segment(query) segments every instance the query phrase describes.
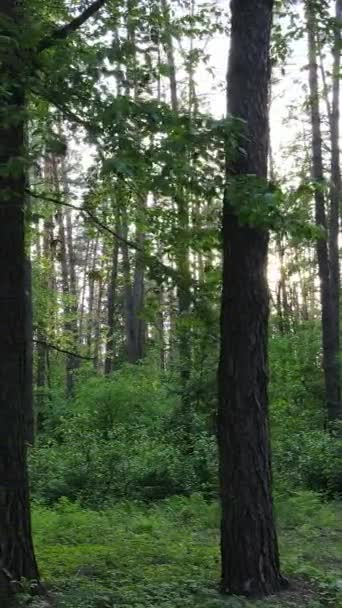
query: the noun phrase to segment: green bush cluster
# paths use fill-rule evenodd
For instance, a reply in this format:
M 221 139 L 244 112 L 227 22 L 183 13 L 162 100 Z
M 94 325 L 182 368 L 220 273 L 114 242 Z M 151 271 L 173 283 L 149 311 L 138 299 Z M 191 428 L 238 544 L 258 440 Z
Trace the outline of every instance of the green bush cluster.
M 126 366 L 108 378 L 91 378 L 81 384 L 74 401 L 69 404 L 69 412 L 63 414 L 55 428 L 54 436 L 45 441 L 43 435 L 31 454 L 31 482 L 34 496 L 49 505 L 64 496 L 71 500 L 79 500 L 84 504 L 100 507 L 123 499 L 156 500 L 179 494 L 188 495 L 194 492 L 201 492 L 206 495 L 216 494 L 216 441 L 199 416 L 193 421 L 196 428 L 196 438 L 190 451 L 184 448 L 182 429 L 173 425 L 178 409 L 178 397 L 170 385 L 157 374 L 153 366 L 145 364 L 140 366 Z
M 45 415 L 45 432 L 39 434 L 37 444 L 31 454 L 31 478 L 34 497 L 51 506 L 62 497 L 98 508 L 126 499 L 152 501 L 178 495 L 189 495 L 200 492 L 207 497 L 217 496 L 217 456 L 215 432 L 215 368 L 205 369 L 200 374 L 195 371 L 188 388 L 187 402 L 189 406 L 191 437 L 185 434 L 183 426 L 186 413 L 182 408 L 178 374 L 163 374 L 152 358 L 139 365 L 124 365 L 107 378 L 96 376 L 87 369 L 81 370 L 74 400 L 66 403 L 59 396 Z M 342 440 L 324 430 L 322 379 L 320 363 L 320 338 L 317 325 L 305 324 L 286 336 L 273 332 L 270 341 L 270 402 L 274 471 L 276 487 L 304 488 L 322 491 L 332 497 L 342 493 Z

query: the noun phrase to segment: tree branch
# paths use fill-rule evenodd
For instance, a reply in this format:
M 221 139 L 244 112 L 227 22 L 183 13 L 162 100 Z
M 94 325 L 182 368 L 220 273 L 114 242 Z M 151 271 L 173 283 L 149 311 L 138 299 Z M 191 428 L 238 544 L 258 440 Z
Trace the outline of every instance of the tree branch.
M 44 346 L 49 349 L 55 350 L 58 352 L 72 356 L 79 359 L 91 361 L 95 360 L 95 357 L 84 356 L 74 352 L 72 352 L 66 349 L 61 348 L 56 345 L 43 341 L 44 340 L 33 339 L 33 343 L 41 345 Z
M 93 3 L 69 23 L 61 27 L 54 30 L 50 35 L 43 38 L 39 43 L 37 47 L 37 51 L 40 52 L 49 48 L 56 44 L 59 40 L 63 40 L 76 31 L 90 18 L 94 15 L 103 7 L 107 0 L 95 0 Z
M 132 249 L 133 249 L 141 253 L 146 264 L 151 268 L 159 268 L 168 276 L 178 283 L 181 279 L 179 274 L 175 269 L 160 262 L 157 258 L 146 253 L 143 248 L 133 241 L 126 239 L 113 230 L 100 220 L 90 211 L 86 208 L 77 206 L 62 200 L 52 197 L 34 193 L 30 189 L 26 189 L 26 193 L 32 197 L 41 200 L 68 207 L 86 215 L 92 222 L 95 225 L 103 231 L 109 234 Z

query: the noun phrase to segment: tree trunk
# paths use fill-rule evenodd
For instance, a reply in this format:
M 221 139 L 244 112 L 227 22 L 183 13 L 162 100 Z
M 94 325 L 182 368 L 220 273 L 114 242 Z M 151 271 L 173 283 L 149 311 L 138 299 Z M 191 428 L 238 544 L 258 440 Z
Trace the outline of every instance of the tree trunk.
M 267 338 L 269 307 L 269 299 L 266 275 L 267 268 L 268 234 L 266 230 L 250 227 L 240 223 L 235 206 L 227 187 L 223 217 L 223 253 L 224 259 L 221 322 L 221 346 L 218 381 L 219 385 L 218 434 L 220 465 L 220 483 L 222 510 L 221 531 L 222 589 L 224 593 L 254 596 L 272 593 L 280 589 L 282 584 L 271 491 L 271 471 L 268 420 L 267 370 Z M 246 131 L 246 155 L 241 155 L 229 169 L 229 179 L 237 182 L 234 188 L 242 188 L 250 176 L 257 175 L 261 184 L 266 182 L 268 141 L 268 93 L 270 74 L 269 52 L 273 1 L 269 0 L 232 0 L 231 42 L 228 75 L 228 114 L 245 121 Z
M 26 401 L 25 403 L 27 412 L 26 431 L 27 432 L 26 439 L 29 444 L 33 447 L 35 435 L 35 422 L 33 398 L 33 320 L 32 297 L 32 270 L 30 257 L 25 256 L 25 287 L 26 309 L 26 321 L 25 325 L 26 333 L 25 337 L 26 341 Z
M 136 233 L 136 241 L 140 250 L 136 252 L 132 295 L 133 297 L 135 346 L 136 356 L 137 360 L 141 360 L 145 354 L 146 323 L 143 317 L 145 301 L 145 265 L 142 253 L 141 252 L 144 247 L 145 235 L 139 226 Z M 145 201 L 141 200 L 139 204 L 139 211 L 138 224 L 144 221 L 145 209 Z
M 114 337 L 115 325 L 115 315 L 116 293 L 117 284 L 118 266 L 119 244 L 118 238 L 114 240 L 112 251 L 112 255 L 110 273 L 108 284 L 107 299 L 107 336 L 106 345 L 105 368 L 105 374 L 107 375 L 111 373 L 113 369 L 114 353 L 115 341 Z M 118 233 L 120 229 L 117 222 L 116 230 Z
M 333 422 L 341 416 L 341 394 L 339 356 L 339 342 L 338 335 L 339 327 L 338 312 L 339 299 L 338 294 L 339 284 L 335 285 L 335 281 L 339 279 L 338 242 L 338 202 L 333 201 L 330 222 L 329 248 L 328 247 L 328 228 L 325 205 L 325 197 L 322 187 L 324 183 L 324 176 L 322 150 L 321 118 L 320 113 L 317 55 L 315 7 L 311 0 L 307 0 L 306 5 L 307 29 L 308 35 L 309 74 L 311 120 L 312 134 L 312 177 L 316 185 L 315 192 L 315 208 L 316 224 L 322 228 L 326 234 L 317 240 L 317 255 L 320 284 L 324 376 L 328 420 Z M 329 260 L 329 249 L 332 256 Z
M 329 243 L 330 265 L 330 280 L 332 307 L 332 320 L 335 339 L 336 361 L 336 402 L 334 406 L 329 409 L 329 417 L 331 421 L 342 418 L 341 385 L 339 354 L 340 348 L 340 273 L 339 250 L 340 209 L 341 199 L 341 179 L 339 137 L 340 111 L 340 78 L 341 56 L 341 30 L 342 8 L 342 0 L 336 0 L 336 13 L 335 36 L 333 58 L 333 85 L 332 108 L 330 123 L 331 139 L 331 178 L 330 201 Z
M 179 422 L 183 425 L 185 433 L 184 439 L 186 443 L 191 441 L 193 421 L 193 414 L 191 410 L 191 402 L 189 398 L 189 382 L 191 374 L 192 355 L 191 348 L 191 335 L 188 318 L 191 306 L 191 281 L 188 240 L 189 220 L 189 206 L 184 192 L 179 192 L 174 200 L 177 216 L 177 244 L 175 252 L 175 259 L 179 277 L 177 285 L 178 312 L 177 333 L 180 375 L 182 391 L 182 410 Z M 178 88 L 176 74 L 176 68 L 170 18 L 170 7 L 167 0 L 162 0 L 161 4 L 165 23 L 165 49 L 167 57 L 170 87 L 171 107 L 174 113 L 179 113 Z
M 127 245 L 124 241 L 121 246 L 123 259 L 124 289 L 125 318 L 127 359 L 131 363 L 136 363 L 141 360 L 144 354 L 144 328 L 145 324 L 141 316 L 144 300 L 144 262 L 139 259 L 141 254 L 137 250 L 133 286 L 131 276 L 131 267 Z M 124 239 L 127 239 L 128 233 L 127 218 L 123 216 L 122 226 Z M 137 239 L 141 247 L 143 244 L 143 234 L 139 231 Z
M 51 307 L 51 295 L 56 293 L 53 252 L 51 246 L 54 228 L 52 213 L 49 218 L 45 218 L 43 225 L 43 234 L 42 253 L 40 248 L 38 235 L 37 259 L 40 264 L 41 281 L 44 289 L 48 295 L 46 308 L 41 316 L 37 330 L 37 337 L 38 341 L 36 349 L 37 355 L 36 378 L 35 405 L 35 428 L 36 432 L 40 431 L 44 421 L 45 407 L 47 396 L 50 395 L 49 384 L 48 350 L 44 343 L 49 342 L 49 335 L 52 328 L 54 329 L 56 325 L 55 312 L 55 306 Z M 48 177 L 48 172 L 46 172 L 45 179 Z M 45 263 L 48 267 L 43 267 Z M 47 170 L 47 161 L 45 167 Z
M 80 307 L 79 330 L 79 334 L 80 342 L 82 345 L 85 341 L 84 332 L 84 326 L 86 302 L 86 297 L 87 281 L 89 269 L 89 265 L 91 249 L 91 242 L 88 238 L 86 241 L 84 257 L 82 261 L 83 275 L 82 279 L 82 283 L 80 297 Z
M 16 44 L 12 41 L 3 53 L 0 68 L 1 82 L 5 84 L 0 94 L 0 162 L 2 169 L 0 176 L 0 321 L 0 480 L 0 595 L 2 608 L 6 608 L 11 581 L 24 577 L 29 580 L 38 579 L 38 572 L 34 554 L 31 531 L 28 479 L 26 460 L 27 442 L 27 393 L 28 381 L 32 387 L 32 378 L 28 379 L 29 368 L 27 364 L 29 346 L 27 331 L 28 298 L 26 294 L 24 225 L 25 175 L 22 160 L 24 153 L 24 117 L 25 95 L 19 66 L 18 73 L 14 71 L 20 62 L 17 56 L 13 57 L 11 49 L 16 49 Z M 0 8 L 3 35 L 13 38 L 13 31 L 20 31 L 21 8 L 19 2 L 12 0 L 2 0 Z M 16 171 L 10 170 L 16 162 Z
M 62 291 L 64 299 L 63 308 L 63 331 L 64 335 L 71 344 L 71 348 L 75 347 L 74 333 L 77 320 L 73 318 L 75 311 L 71 304 L 71 295 L 66 238 L 66 234 L 62 210 L 58 208 L 57 216 L 59 244 L 59 259 L 61 267 Z M 74 390 L 74 373 L 78 366 L 78 360 L 71 354 L 66 354 L 65 394 L 67 399 L 73 396 Z M 56 163 L 54 159 L 56 186 L 57 192 L 59 192 L 58 176 Z
M 101 340 L 102 314 L 102 305 L 103 299 L 104 285 L 102 276 L 104 264 L 104 262 L 102 259 L 97 283 L 96 306 L 96 315 L 94 321 L 94 367 L 96 371 L 100 371 L 100 362 Z
M 99 236 L 97 235 L 93 245 L 92 258 L 90 262 L 90 270 L 88 274 L 89 278 L 89 293 L 88 302 L 87 335 L 86 339 L 87 347 L 87 352 L 88 356 L 91 356 L 92 350 L 92 344 L 94 325 L 95 298 L 95 292 L 96 270 L 98 250 L 99 240 Z

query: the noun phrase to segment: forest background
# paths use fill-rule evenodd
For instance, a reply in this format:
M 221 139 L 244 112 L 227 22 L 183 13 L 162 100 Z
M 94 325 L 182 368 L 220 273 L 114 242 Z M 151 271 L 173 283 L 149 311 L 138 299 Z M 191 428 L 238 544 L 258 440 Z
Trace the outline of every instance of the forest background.
M 32 408 L 29 413 L 29 471 L 33 509 L 33 530 L 42 574 L 58 606 L 100 608 L 137 606 L 244 606 L 245 599 L 217 597 L 218 563 L 217 539 L 219 482 L 216 437 L 222 263 L 221 213 L 227 185 L 227 167 L 244 149 L 241 121 L 226 114 L 226 69 L 231 25 L 227 2 L 136 0 L 99 2 L 99 10 L 77 28 L 48 42 L 88 4 L 33 0 L 25 25 L 17 26 L 22 49 L 39 48 L 27 86 L 25 114 L 25 154 L 10 165 L 11 180 L 25 167 L 25 232 L 27 271 L 26 295 L 32 294 L 32 351 L 29 355 L 34 380 Z M 269 185 L 267 189 L 256 179 L 234 191 L 240 224 L 270 230 L 269 282 L 271 303 L 268 342 L 270 417 L 275 497 L 284 573 L 300 583 L 274 605 L 338 606 L 341 599 L 342 406 L 340 368 L 340 207 L 341 199 L 339 110 L 341 1 L 276 2 L 271 43 L 272 67 L 270 113 Z M 10 35 L 0 36 L 0 51 L 6 56 Z M 28 601 L 29 582 L 23 582 L 23 601 Z

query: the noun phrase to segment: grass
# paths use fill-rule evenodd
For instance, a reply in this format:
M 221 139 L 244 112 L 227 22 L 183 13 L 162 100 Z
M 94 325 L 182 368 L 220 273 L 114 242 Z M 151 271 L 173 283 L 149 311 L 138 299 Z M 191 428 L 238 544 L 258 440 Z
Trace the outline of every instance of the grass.
M 218 508 L 216 504 L 207 504 L 199 495 L 188 499 L 174 498 L 148 508 L 134 503 L 120 504 L 107 511 L 99 512 L 82 509 L 77 505 L 62 500 L 54 510 L 35 505 L 33 517 L 36 548 L 42 576 L 52 591 L 57 608 L 248 608 L 323 607 L 342 608 L 342 506 L 337 503 L 324 504 L 314 493 L 302 492 L 290 497 L 278 495 L 277 504 L 283 572 L 293 581 L 290 590 L 267 600 L 252 602 L 235 597 L 223 598 L 216 592 L 219 576 L 218 529 Z

